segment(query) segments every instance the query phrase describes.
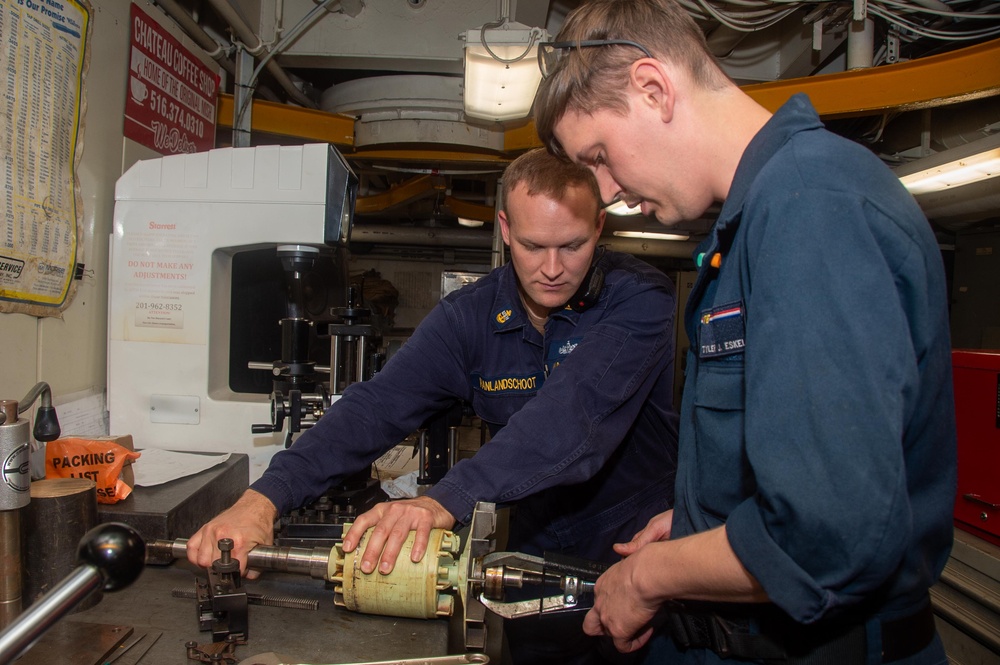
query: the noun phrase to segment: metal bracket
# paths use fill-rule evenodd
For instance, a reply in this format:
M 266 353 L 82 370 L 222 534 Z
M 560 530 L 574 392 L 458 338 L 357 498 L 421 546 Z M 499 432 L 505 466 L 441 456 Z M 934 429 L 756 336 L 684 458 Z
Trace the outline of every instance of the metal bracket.
M 221 555 L 208 570 L 208 580 L 196 579 L 196 588 L 197 608 L 200 630 L 212 631 L 214 643 L 227 641 L 232 637 L 245 643 L 249 636 L 249 626 L 248 613 L 249 599 L 246 589 L 242 586 L 239 561 L 231 558 L 233 543 L 232 539 L 220 539 L 219 544 Z
M 224 642 L 217 642 L 201 645 L 193 641 L 185 642 L 186 655 L 189 660 L 217 664 L 225 663 L 234 664 L 239 662 L 235 655 L 236 646 L 246 645 L 246 640 L 231 634 Z
M 512 619 L 531 615 L 561 613 L 589 609 L 591 604 L 582 602 L 581 597 L 586 594 L 592 594 L 596 579 L 607 568 L 606 564 L 553 554 L 548 554 L 545 558 L 514 552 L 495 552 L 483 557 L 482 567 L 484 574 L 483 590 L 478 599 L 487 608 L 502 617 Z M 509 587 L 522 588 L 526 585 L 538 585 L 557 586 L 562 590 L 562 594 L 508 602 L 504 601 L 504 590 Z

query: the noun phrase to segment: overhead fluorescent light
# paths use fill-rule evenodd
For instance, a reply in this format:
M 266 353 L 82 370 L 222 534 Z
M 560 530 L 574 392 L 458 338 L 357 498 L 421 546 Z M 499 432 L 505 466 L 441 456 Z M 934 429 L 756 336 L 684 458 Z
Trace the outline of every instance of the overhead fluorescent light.
M 610 214 L 618 216 L 629 216 L 642 214 L 641 211 L 641 206 L 638 204 L 632 207 L 629 206 L 625 201 L 619 200 L 605 207 L 605 210 Z
M 655 240 L 685 241 L 689 239 L 690 235 L 686 233 L 652 232 L 638 231 L 629 231 L 615 230 L 612 234 L 617 237 L 640 239 Z
M 943 151 L 922 159 L 897 167 L 895 171 L 903 185 L 915 196 L 949 189 L 1000 176 L 1000 133 L 959 147 Z
M 542 74 L 537 64 L 537 43 L 548 40 L 548 32 L 504 19 L 500 24 L 492 24 L 465 32 L 464 110 L 467 117 L 500 122 L 528 117 Z
M 933 168 L 900 178 L 905 187 L 914 195 L 938 191 L 951 187 L 957 187 L 1000 175 L 1000 149 L 996 149 L 987 153 L 983 153 L 975 157 L 956 161 L 940 167 Z

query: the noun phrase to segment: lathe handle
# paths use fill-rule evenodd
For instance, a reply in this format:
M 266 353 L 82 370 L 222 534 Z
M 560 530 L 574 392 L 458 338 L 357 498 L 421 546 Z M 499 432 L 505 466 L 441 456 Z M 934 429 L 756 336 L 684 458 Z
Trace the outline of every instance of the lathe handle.
M 0 635 L 0 665 L 11 662 L 25 651 L 53 625 L 97 589 L 116 591 L 126 587 L 138 578 L 144 566 L 145 546 L 143 539 L 131 528 L 121 523 L 106 523 L 93 528 L 81 539 L 78 550 L 79 566 L 10 624 Z

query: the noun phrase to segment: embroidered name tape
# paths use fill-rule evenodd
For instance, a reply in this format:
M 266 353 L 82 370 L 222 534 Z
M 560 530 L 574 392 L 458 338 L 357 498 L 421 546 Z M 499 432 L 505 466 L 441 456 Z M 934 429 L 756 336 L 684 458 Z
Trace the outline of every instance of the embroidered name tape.
M 540 389 L 545 379 L 544 374 L 540 373 L 523 376 L 508 376 L 486 377 L 474 372 L 471 377 L 474 389 L 488 394 L 502 394 L 533 393 Z
M 741 301 L 702 311 L 698 328 L 699 358 L 709 358 L 725 356 L 741 353 L 745 350 L 745 326 L 743 305 Z

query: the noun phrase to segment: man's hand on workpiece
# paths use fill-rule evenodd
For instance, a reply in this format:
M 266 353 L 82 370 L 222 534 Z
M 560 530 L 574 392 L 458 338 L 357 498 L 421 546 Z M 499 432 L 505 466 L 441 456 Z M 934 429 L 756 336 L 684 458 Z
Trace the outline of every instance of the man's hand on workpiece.
M 232 557 L 239 560 L 242 573 L 250 580 L 259 577 L 259 571 L 247 570 L 247 555 L 250 549 L 260 544 L 269 545 L 273 543 L 273 525 L 277 515 L 276 507 L 263 495 L 253 490 L 247 490 L 235 504 L 204 525 L 200 530 L 189 539 L 187 546 L 187 557 L 191 563 L 202 568 L 208 568 L 220 555 L 217 542 L 223 538 L 233 539 Z
M 426 551 L 432 528 L 451 529 L 455 523 L 455 518 L 440 503 L 428 497 L 417 498 L 381 503 L 357 518 L 343 539 L 344 552 L 352 552 L 358 545 L 364 533 L 371 527 L 375 527 L 366 545 L 361 565 L 362 573 L 372 573 L 378 564 L 379 573 L 388 574 L 393 570 L 397 558 L 409 533 L 415 531 L 415 538 L 411 553 L 411 560 L 416 563 L 422 559 Z
M 626 557 L 632 554 L 648 543 L 666 540 L 671 536 L 673 510 L 668 510 L 651 518 L 645 527 L 633 536 L 632 540 L 626 543 L 617 543 L 613 545 L 614 551 L 621 556 Z

